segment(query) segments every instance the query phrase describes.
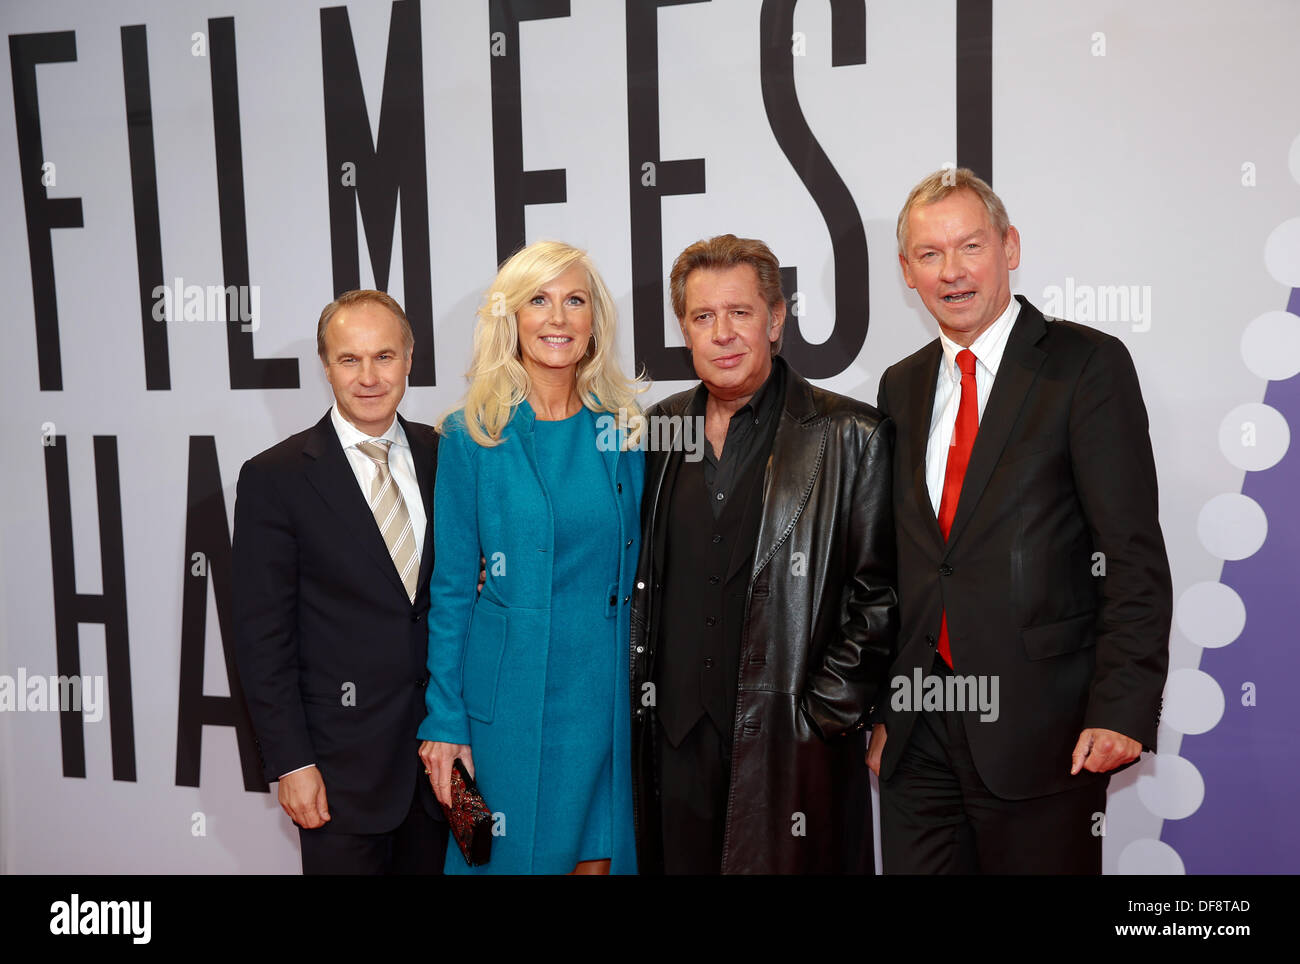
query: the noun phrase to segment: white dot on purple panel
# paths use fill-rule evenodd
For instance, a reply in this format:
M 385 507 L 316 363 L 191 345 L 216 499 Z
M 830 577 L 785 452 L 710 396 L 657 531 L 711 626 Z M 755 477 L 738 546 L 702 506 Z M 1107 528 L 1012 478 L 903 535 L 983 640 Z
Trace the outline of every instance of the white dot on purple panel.
M 1148 838 L 1133 840 L 1124 848 L 1118 859 L 1118 873 L 1122 875 L 1185 875 L 1185 866 L 1178 852 L 1165 842 Z
M 1222 717 L 1225 707 L 1225 696 L 1217 681 L 1208 674 L 1198 669 L 1184 668 L 1170 672 L 1165 688 L 1161 721 L 1183 734 L 1201 734 L 1214 728 Z
M 1175 754 L 1167 753 L 1157 753 L 1148 769 L 1137 778 L 1136 786 L 1139 797 L 1148 810 L 1155 815 L 1167 819 L 1183 819 L 1196 811 L 1203 801 L 1205 788 L 1204 781 L 1198 770 L 1190 761 Z
M 1266 269 L 1275 280 L 1291 288 L 1300 287 L 1300 218 L 1291 218 L 1278 225 L 1269 235 L 1265 242 L 1264 257 Z
M 1264 313 L 1250 322 L 1242 334 L 1241 350 L 1244 362 L 1251 372 L 1261 378 L 1272 380 L 1286 380 L 1300 372 L 1300 318 L 1287 311 L 1278 310 Z
M 1290 432 L 1288 422 L 1276 409 L 1261 403 L 1246 403 L 1231 410 L 1220 424 L 1219 441 L 1221 451 L 1233 466 L 1250 471 L 1259 471 L 1270 468 L 1284 456 L 1289 446 Z
M 1200 511 L 1197 525 L 1198 535 L 1205 548 L 1218 558 L 1226 560 L 1240 560 L 1253 555 L 1264 543 L 1268 529 L 1268 522 L 1264 511 L 1254 499 L 1239 493 L 1226 493 L 1210 499 Z
M 1233 589 L 1219 582 L 1201 582 L 1192 585 L 1181 594 L 1175 608 L 1175 619 L 1180 630 L 1194 644 L 1207 648 L 1217 648 L 1230 644 L 1239 637 L 1245 626 L 1246 612 L 1243 601 Z

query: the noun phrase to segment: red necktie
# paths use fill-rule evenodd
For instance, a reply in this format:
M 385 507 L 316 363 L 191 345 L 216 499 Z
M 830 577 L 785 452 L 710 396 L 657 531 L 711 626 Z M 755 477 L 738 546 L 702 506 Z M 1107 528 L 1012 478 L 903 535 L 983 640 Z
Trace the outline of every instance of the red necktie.
M 964 478 L 979 427 L 977 386 L 975 374 L 976 356 L 968 349 L 964 349 L 955 356 L 961 372 L 961 395 L 952 442 L 947 459 L 943 491 L 938 516 L 939 525 L 945 541 L 949 535 L 959 499 Z M 942 619 L 938 643 L 938 652 L 948 666 L 953 668 L 945 609 Z

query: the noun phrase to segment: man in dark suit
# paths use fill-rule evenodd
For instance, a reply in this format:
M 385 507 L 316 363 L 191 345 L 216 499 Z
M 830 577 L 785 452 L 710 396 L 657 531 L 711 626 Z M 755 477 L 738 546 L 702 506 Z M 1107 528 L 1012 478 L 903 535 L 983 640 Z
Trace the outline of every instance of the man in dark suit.
M 869 763 L 880 777 L 883 865 L 886 873 L 1099 873 L 1108 776 L 1155 746 L 1172 608 L 1170 574 L 1158 517 L 1157 484 L 1146 413 L 1131 356 L 1117 338 L 1070 322 L 1047 319 L 1023 297 L 1011 298 L 1008 272 L 1019 265 L 1021 239 L 987 183 L 965 169 L 935 172 L 912 191 L 898 219 L 899 258 L 904 277 L 939 324 L 940 338 L 883 373 L 877 407 L 897 423 L 894 490 L 901 614 L 899 646 L 869 750 Z
M 417 755 L 416 730 L 425 713 L 428 587 L 432 558 L 432 502 L 437 438 L 431 426 L 406 421 L 396 414 L 411 366 L 413 335 L 402 308 L 385 292 L 347 291 L 323 310 L 317 326 L 318 351 L 336 403 L 317 424 L 245 462 L 238 481 L 233 542 L 233 603 L 237 661 L 268 782 L 279 780 L 279 803 L 300 829 L 304 873 L 441 873 L 448 830 Z

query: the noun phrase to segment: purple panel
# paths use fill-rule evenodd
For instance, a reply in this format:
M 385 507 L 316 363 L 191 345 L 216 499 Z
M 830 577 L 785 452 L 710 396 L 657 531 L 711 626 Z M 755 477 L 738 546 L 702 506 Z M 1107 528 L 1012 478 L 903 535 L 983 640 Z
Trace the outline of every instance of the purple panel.
M 1199 668 L 1216 679 L 1224 691 L 1226 702 L 1223 720 L 1208 733 L 1183 738 L 1181 755 L 1194 764 L 1206 780 L 1204 804 L 1185 820 L 1164 822 L 1162 839 L 1180 853 L 1189 874 L 1295 873 L 1300 870 L 1300 766 L 1300 691 L 1300 634 L 1296 630 L 1300 601 L 1300 515 L 1293 508 L 1300 497 L 1300 375 L 1269 384 L 1263 401 L 1281 413 L 1291 428 L 1291 445 L 1282 459 L 1270 469 L 1247 473 L 1241 491 L 1262 506 L 1268 521 L 1267 538 L 1259 551 L 1246 559 L 1225 562 L 1220 580 L 1240 594 L 1246 609 L 1246 626 L 1240 638 L 1223 648 L 1204 650 Z M 1248 682 L 1255 684 L 1257 706 L 1242 706 L 1242 686 Z M 1300 290 L 1293 288 L 1287 310 L 1300 316 Z

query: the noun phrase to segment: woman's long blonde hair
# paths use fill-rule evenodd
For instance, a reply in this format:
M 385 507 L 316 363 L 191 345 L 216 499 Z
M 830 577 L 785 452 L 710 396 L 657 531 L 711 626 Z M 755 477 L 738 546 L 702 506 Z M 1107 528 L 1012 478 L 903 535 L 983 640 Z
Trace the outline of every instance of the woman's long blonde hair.
M 502 433 L 516 408 L 531 393 L 531 380 L 520 358 L 517 311 L 544 285 L 577 264 L 583 266 L 592 300 L 594 348 L 590 348 L 577 367 L 577 390 L 583 405 L 594 412 L 624 413 L 629 420 L 641 413 L 635 397 L 648 387 L 643 377 L 627 378 L 618 363 L 615 330 L 617 313 L 613 298 L 585 252 L 561 241 L 539 241 L 516 252 L 502 265 L 478 309 L 471 366 L 467 373 L 470 383 L 464 406 L 464 419 L 469 436 L 479 445 L 491 447 L 500 443 Z M 439 423 L 440 432 L 446 421 L 445 416 Z

